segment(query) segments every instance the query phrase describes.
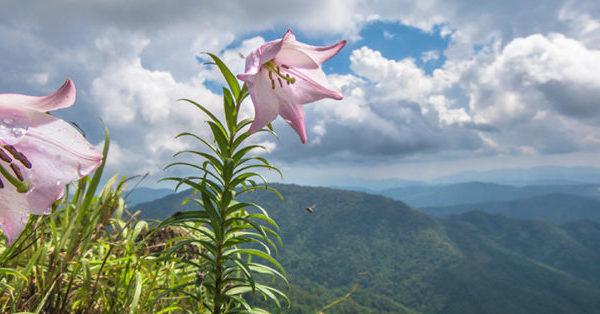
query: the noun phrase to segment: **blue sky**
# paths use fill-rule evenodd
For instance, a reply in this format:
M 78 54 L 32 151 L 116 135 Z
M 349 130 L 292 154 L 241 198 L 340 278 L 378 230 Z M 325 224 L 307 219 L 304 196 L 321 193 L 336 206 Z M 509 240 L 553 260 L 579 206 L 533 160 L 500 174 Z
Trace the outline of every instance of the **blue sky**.
M 0 15 L 0 40 L 6 44 L 0 52 L 0 91 L 40 95 L 52 92 L 68 77 L 74 80 L 79 92 L 76 105 L 53 114 L 80 125 L 94 144 L 101 145 L 103 129 L 97 118 L 102 118 L 110 128 L 113 141 L 107 170 L 132 175 L 150 172 L 149 186 L 164 174 L 162 167 L 172 161 L 173 152 L 191 147 L 192 143 L 173 139 L 182 130 L 209 136 L 201 114 L 175 100 L 189 97 L 220 111 L 220 83 L 216 70 L 197 61 L 203 50 L 217 53 L 239 74 L 245 62 L 237 54 L 247 54 L 266 41 L 277 39 L 290 27 L 300 41 L 315 45 L 328 45 L 345 38 L 349 42 L 341 52 L 322 66 L 331 81 L 346 95 L 342 101 L 325 100 L 305 106 L 308 142 L 302 146 L 295 133 L 280 118 L 273 123 L 280 139 L 258 136 L 254 140 L 270 148 L 265 156 L 283 169 L 286 183 L 339 184 L 345 177 L 427 179 L 459 171 L 551 165 L 600 167 L 600 25 L 600 5 L 595 1 L 507 1 L 472 5 L 470 1 L 311 1 L 287 4 L 277 1 L 179 2 L 166 8 L 161 0 L 122 2 L 97 1 L 77 2 L 50 1 L 39 4 L 16 2 L 6 4 Z M 252 116 L 252 104 L 245 103 L 242 114 Z

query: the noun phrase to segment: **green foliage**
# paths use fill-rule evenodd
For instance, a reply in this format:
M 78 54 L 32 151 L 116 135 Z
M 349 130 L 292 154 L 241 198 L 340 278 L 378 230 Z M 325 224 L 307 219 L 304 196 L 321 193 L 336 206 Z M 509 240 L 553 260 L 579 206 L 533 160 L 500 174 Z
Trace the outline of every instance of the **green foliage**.
M 227 67 L 214 55 L 208 54 L 221 71 L 229 86 L 223 90 L 225 121 L 221 121 L 202 105 L 188 99 L 183 100 L 204 112 L 209 118 L 207 122 L 213 134 L 213 141 L 209 141 L 189 132 L 180 133 L 177 137 L 189 137 L 198 141 L 205 150 L 185 150 L 174 155 L 187 154 L 201 158 L 198 163 L 180 162 L 171 163 L 166 168 L 177 166 L 186 167 L 192 174 L 185 177 L 170 177 L 163 179 L 193 188 L 194 194 L 184 201 L 197 205 L 197 210 L 174 214 L 160 223 L 159 228 L 177 226 L 191 230 L 195 234 L 176 244 L 167 254 L 170 260 L 189 265 L 197 277 L 173 288 L 169 292 L 183 292 L 197 303 L 200 310 L 207 310 L 214 313 L 260 311 L 249 304 L 243 296 L 258 294 L 273 302 L 280 311 L 280 299 L 287 300 L 287 296 L 279 290 L 258 281 L 264 275 L 287 282 L 284 269 L 272 254 L 277 252 L 276 240 L 280 243 L 277 224 L 262 207 L 255 203 L 236 201 L 236 194 L 241 191 L 246 193 L 259 189 L 265 189 L 278 193 L 268 187 L 265 178 L 256 171 L 265 170 L 280 172 L 261 157 L 250 154 L 263 146 L 246 144 L 250 134 L 240 131 L 251 123 L 251 119 L 238 121 L 237 112 L 242 101 L 249 94 L 246 85 L 241 88 Z M 192 258 L 178 258 L 175 254 L 187 253 Z M 197 250 L 185 250 L 184 246 L 196 246 Z
M 287 313 L 314 313 L 348 293 L 358 281 L 359 287 L 352 295 L 324 313 L 483 313 L 487 312 L 510 313 L 520 312 L 537 313 L 594 313 L 600 306 L 600 223 L 586 221 L 557 225 L 546 221 L 524 220 L 476 212 L 436 220 L 397 201 L 374 195 L 323 188 L 272 184 L 284 197 L 284 201 L 269 193 L 261 192 L 241 195 L 240 201 L 258 203 L 270 209 L 269 214 L 281 227 L 281 236 L 286 246 L 280 250 L 280 261 L 286 268 L 291 286 L 290 298 L 292 303 Z M 157 213 L 154 208 L 166 208 L 191 195 L 190 190 L 150 203 L 138 205 L 144 215 Z M 191 203 L 173 209 L 184 211 L 193 208 Z M 304 208 L 317 203 L 313 214 L 307 213 Z
M 582 196 L 559 193 L 552 193 L 531 197 L 507 201 L 501 201 L 433 207 L 425 207 L 419 209 L 431 215 L 440 217 L 477 210 L 493 214 L 497 213 L 513 217 L 528 219 L 545 219 L 557 223 L 563 223 L 585 219 L 600 222 L 600 200 Z
M 163 263 L 159 253 L 170 246 L 175 237 L 148 237 L 148 242 L 140 240 L 150 231 L 148 224 L 127 215 L 122 196 L 125 186 L 125 178 L 118 179 L 115 175 L 98 191 L 103 169 L 101 166 L 91 177 L 84 177 L 72 187 L 68 187 L 62 200 L 56 203 L 50 215 L 32 217 L 22 234 L 12 246 L 0 248 L 0 313 L 28 311 L 28 312 L 59 313 L 71 312 L 84 313 L 110 312 L 115 313 L 152 312 L 156 309 L 176 309 L 186 305 L 185 301 L 166 297 L 153 304 L 162 290 L 187 278 L 178 275 L 187 270 L 172 263 Z M 106 160 L 109 144 L 107 134 L 103 153 Z

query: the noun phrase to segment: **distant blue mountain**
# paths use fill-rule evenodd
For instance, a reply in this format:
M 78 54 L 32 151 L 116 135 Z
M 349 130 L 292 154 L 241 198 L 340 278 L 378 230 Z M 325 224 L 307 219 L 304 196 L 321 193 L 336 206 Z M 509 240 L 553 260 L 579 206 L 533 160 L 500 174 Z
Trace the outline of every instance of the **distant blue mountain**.
M 447 176 L 440 177 L 430 181 L 427 183 L 442 184 L 446 184 L 475 181 L 482 182 L 490 182 L 502 184 L 517 185 L 535 185 L 564 184 L 600 183 L 600 168 L 586 167 L 570 167 L 548 166 L 539 166 L 541 167 L 525 168 L 497 169 L 485 171 L 466 171 Z
M 580 196 L 595 199 L 600 199 L 600 184 L 584 184 L 552 185 L 514 186 L 483 182 L 469 182 L 443 185 L 429 185 L 413 186 L 384 190 L 377 193 L 406 203 L 414 207 L 447 206 L 465 204 L 470 204 L 501 201 L 508 201 L 534 197 L 553 193 L 557 193 Z
M 512 217 L 526 219 L 544 219 L 556 223 L 564 223 L 585 220 L 600 222 L 600 200 L 580 196 L 557 193 L 550 193 L 552 194 L 541 195 L 523 199 L 493 202 L 487 202 L 472 204 L 465 204 L 450 206 L 428 207 L 419 208 L 420 210 L 434 217 L 441 217 L 460 214 L 472 211 L 480 211 L 492 214 L 501 214 Z
M 148 202 L 156 200 L 164 197 L 170 194 L 174 193 L 172 189 L 155 189 L 151 188 L 137 187 L 131 191 L 127 191 L 124 196 L 126 202 L 129 206 L 133 206 L 140 203 Z
M 338 176 L 323 178 L 324 181 L 320 184 L 310 184 L 314 186 L 325 186 L 347 190 L 381 194 L 379 191 L 383 191 L 398 188 L 417 187 L 441 185 L 475 182 L 481 182 L 515 186 L 548 185 L 600 184 L 600 168 L 586 167 L 570 167 L 548 166 L 542 166 L 530 168 L 517 168 L 497 169 L 485 171 L 465 171 L 424 181 L 406 180 L 398 178 L 391 178 L 378 180 L 374 179 L 368 179 L 351 176 Z

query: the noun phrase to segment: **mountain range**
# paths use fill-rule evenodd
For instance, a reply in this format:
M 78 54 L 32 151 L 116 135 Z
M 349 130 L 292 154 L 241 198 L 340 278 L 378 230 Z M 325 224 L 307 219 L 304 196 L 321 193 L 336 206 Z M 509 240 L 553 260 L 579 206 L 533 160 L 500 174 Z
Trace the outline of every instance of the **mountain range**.
M 445 176 L 420 181 L 395 178 L 383 179 L 369 179 L 361 177 L 347 176 L 332 176 L 322 178 L 317 185 L 347 190 L 357 191 L 388 196 L 408 202 L 407 194 L 399 194 L 403 190 L 449 186 L 479 182 L 513 187 L 538 186 L 545 193 L 544 189 L 551 186 L 559 186 L 568 190 L 568 185 L 581 185 L 600 186 L 600 168 L 586 167 L 575 167 L 541 166 L 542 167 L 497 169 L 482 171 L 464 171 Z M 172 189 L 139 187 L 133 189 L 127 197 L 128 204 L 133 205 L 154 200 L 173 193 Z M 456 205 L 454 204 L 424 204 L 418 203 L 414 204 L 409 202 L 413 206 Z M 505 191 L 498 190 L 499 194 L 495 194 L 502 196 Z M 484 201 L 499 200 L 508 200 L 506 199 L 488 199 Z M 553 190 L 553 192 L 565 192 Z M 396 190 L 401 191 L 396 194 Z
M 469 204 L 494 201 L 507 201 L 527 198 L 556 193 L 580 196 L 595 199 L 600 199 L 600 184 L 543 185 L 521 186 L 515 186 L 484 182 L 469 182 L 464 183 L 437 185 L 426 185 L 410 186 L 399 188 L 382 190 L 375 193 L 402 201 L 415 207 L 456 205 L 461 204 Z
M 240 199 L 261 204 L 279 224 L 284 245 L 278 258 L 287 270 L 290 281 L 292 304 L 287 313 L 313 313 L 345 294 L 357 283 L 359 287 L 349 298 L 327 311 L 331 313 L 522 313 L 596 313 L 600 307 L 600 223 L 589 220 L 571 221 L 560 225 L 543 219 L 529 220 L 476 211 L 435 218 L 404 203 L 384 196 L 327 188 L 274 184 L 284 197 L 283 201 L 272 192 L 262 191 L 239 195 Z M 185 199 L 192 196 L 191 191 L 185 191 L 137 205 L 133 209 L 143 211 L 140 217 L 162 219 L 177 211 L 193 209 L 180 204 Z M 316 204 L 313 214 L 306 212 L 304 207 Z M 555 196 L 559 200 L 564 194 L 539 194 Z M 586 200 L 596 201 L 590 197 L 574 195 Z M 541 211 L 545 203 L 534 203 Z

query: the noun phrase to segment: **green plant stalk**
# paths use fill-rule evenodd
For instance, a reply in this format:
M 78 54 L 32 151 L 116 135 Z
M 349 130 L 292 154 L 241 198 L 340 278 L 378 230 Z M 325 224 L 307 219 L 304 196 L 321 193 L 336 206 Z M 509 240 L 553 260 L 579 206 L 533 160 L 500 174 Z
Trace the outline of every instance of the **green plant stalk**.
M 277 246 L 268 236 L 273 236 L 281 243 L 280 237 L 271 227 L 278 230 L 278 226 L 261 206 L 251 203 L 240 203 L 235 200 L 236 189 L 241 188 L 246 192 L 262 189 L 273 191 L 281 197 L 278 192 L 268 187 L 266 179 L 260 174 L 252 171 L 263 168 L 281 173 L 278 169 L 270 165 L 266 159 L 258 156 L 247 156 L 252 150 L 265 147 L 243 143 L 250 135 L 244 131 L 252 122 L 251 118 L 239 121 L 237 114 L 243 99 L 249 95 L 247 86 L 240 87 L 232 73 L 216 56 L 209 54 L 221 71 L 230 88 L 223 88 L 224 121 L 217 119 L 213 113 L 203 106 L 191 100 L 182 99 L 201 110 L 210 118 L 207 122 L 212 132 L 213 142 L 188 132 L 181 133 L 176 137 L 189 136 L 202 143 L 210 152 L 187 150 L 178 152 L 175 156 L 186 153 L 201 157 L 203 161 L 197 164 L 189 162 L 175 162 L 168 165 L 164 169 L 174 166 L 185 166 L 201 174 L 184 177 L 168 177 L 161 180 L 177 181 L 177 186 L 186 185 L 194 189 L 194 196 L 183 203 L 192 202 L 199 206 L 201 210 L 177 213 L 161 222 L 160 227 L 181 226 L 192 230 L 197 235 L 188 237 L 174 246 L 167 254 L 167 260 L 189 265 L 199 274 L 194 281 L 167 290 L 160 295 L 179 292 L 199 303 L 199 312 L 207 310 L 214 314 L 231 311 L 244 312 L 261 309 L 253 309 L 243 297 L 244 294 L 254 294 L 258 292 L 275 303 L 280 309 L 279 297 L 289 302 L 287 296 L 274 288 L 257 283 L 253 274 L 266 274 L 281 278 L 287 283 L 284 269 L 271 255 L 271 248 L 277 252 Z M 281 272 L 252 260 L 253 255 L 276 266 Z M 194 258 L 184 259 L 173 256 L 176 252 L 185 254 L 191 253 Z M 194 245 L 201 251 L 193 252 L 185 249 L 185 245 Z M 255 208 L 259 213 L 249 213 L 246 208 Z M 255 245 L 261 249 L 247 248 L 246 245 Z M 264 185 L 255 183 L 255 178 L 259 179 Z M 258 132 L 275 133 L 266 129 Z

